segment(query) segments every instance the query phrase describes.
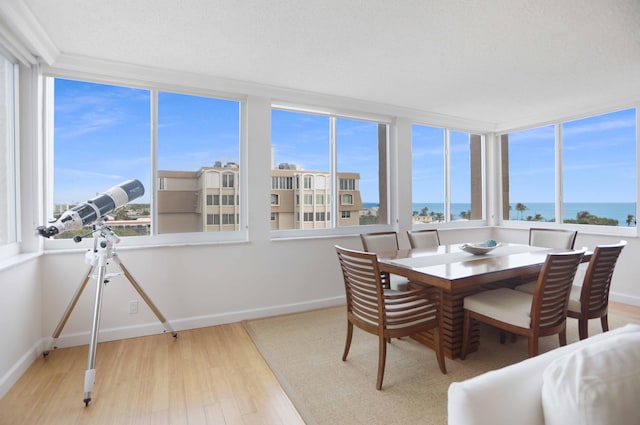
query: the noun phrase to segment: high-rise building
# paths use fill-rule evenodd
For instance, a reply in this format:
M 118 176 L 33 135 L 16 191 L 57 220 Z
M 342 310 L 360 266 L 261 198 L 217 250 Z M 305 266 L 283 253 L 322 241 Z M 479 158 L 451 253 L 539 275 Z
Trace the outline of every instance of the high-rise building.
M 213 167 L 203 167 L 197 171 L 158 171 L 158 189 L 157 200 L 159 233 L 233 231 L 239 229 L 240 207 L 239 178 L 239 166 L 234 163 L 223 164 L 216 162 Z M 271 217 L 272 229 L 310 229 L 331 227 L 332 182 L 330 173 L 323 171 L 306 171 L 294 164 L 281 164 L 271 171 Z M 338 204 L 337 226 L 359 225 L 359 214 L 363 209 L 359 188 L 359 173 L 337 173 L 338 192 L 335 199 Z

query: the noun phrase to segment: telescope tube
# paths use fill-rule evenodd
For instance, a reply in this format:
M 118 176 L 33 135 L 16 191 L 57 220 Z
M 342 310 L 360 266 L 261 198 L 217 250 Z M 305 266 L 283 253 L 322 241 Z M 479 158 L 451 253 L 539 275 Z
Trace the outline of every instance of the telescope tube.
M 59 219 L 55 221 L 48 226 L 40 226 L 36 229 L 40 235 L 44 237 L 52 237 L 61 232 L 80 229 L 85 226 L 91 225 L 96 221 L 104 217 L 111 212 L 144 195 L 144 187 L 140 181 L 136 179 L 132 179 L 115 186 L 100 194 L 84 203 L 80 203 L 71 209 L 64 212 Z

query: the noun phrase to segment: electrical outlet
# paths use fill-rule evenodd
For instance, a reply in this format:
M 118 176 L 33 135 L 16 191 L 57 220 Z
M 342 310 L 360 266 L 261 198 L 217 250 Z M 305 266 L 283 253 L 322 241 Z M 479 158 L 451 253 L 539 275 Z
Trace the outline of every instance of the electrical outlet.
M 130 300 L 128 306 L 128 313 L 131 314 L 137 314 L 138 312 L 138 301 L 136 300 Z

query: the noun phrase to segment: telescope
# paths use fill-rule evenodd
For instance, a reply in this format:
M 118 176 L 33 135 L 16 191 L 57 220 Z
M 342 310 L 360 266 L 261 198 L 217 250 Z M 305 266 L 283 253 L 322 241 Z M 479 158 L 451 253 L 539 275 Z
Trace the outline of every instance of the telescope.
M 131 179 L 113 187 L 108 190 L 85 202 L 79 204 L 71 209 L 66 211 L 56 220 L 49 223 L 49 226 L 38 226 L 37 233 L 44 237 L 52 237 L 64 231 L 78 230 L 85 226 L 91 225 L 98 220 L 104 219 L 106 215 L 115 210 L 140 197 L 144 194 L 144 187 L 140 181 L 136 179 Z

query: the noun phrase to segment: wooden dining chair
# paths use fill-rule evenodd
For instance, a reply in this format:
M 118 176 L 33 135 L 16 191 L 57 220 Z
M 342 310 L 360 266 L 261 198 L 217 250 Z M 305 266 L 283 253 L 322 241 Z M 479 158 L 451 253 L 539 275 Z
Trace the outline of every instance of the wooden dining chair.
M 580 251 L 566 253 L 548 254 L 539 275 L 534 295 L 507 288 L 502 288 L 478 293 L 464 298 L 463 340 L 460 358 L 465 359 L 468 350 L 472 320 L 478 320 L 512 334 L 526 336 L 528 340 L 528 356 L 532 357 L 538 354 L 538 337 L 558 334 L 561 347 L 566 345 L 566 324 L 569 296 L 575 274 L 584 253 Z M 503 333 L 500 342 L 504 342 Z
M 577 231 L 561 229 L 531 228 L 529 230 L 529 245 L 532 246 L 563 249 L 573 249 L 577 235 Z
M 577 231 L 561 229 L 531 228 L 529 230 L 529 245 L 532 246 L 542 247 L 558 249 L 573 249 L 577 235 Z M 533 293 L 537 284 L 536 280 L 530 281 L 518 282 L 514 289 L 529 293 Z M 582 275 L 586 269 L 580 269 L 577 274 Z
M 568 317 L 578 319 L 579 323 L 579 339 L 586 339 L 588 335 L 588 319 L 600 318 L 603 332 L 608 332 L 608 304 L 611 280 L 619 256 L 627 241 L 623 240 L 616 244 L 596 246 L 593 254 L 588 264 L 587 270 L 581 286 L 573 285 L 568 303 Z
M 376 253 L 396 251 L 399 249 L 397 233 L 393 231 L 381 232 L 365 233 L 360 235 L 364 251 Z M 409 285 L 409 280 L 404 277 L 383 272 L 381 276 L 384 287 L 402 291 L 408 290 Z
M 407 234 L 411 248 L 414 249 L 420 248 L 421 249 L 426 249 L 437 248 L 440 244 L 439 235 L 437 229 L 424 229 L 422 230 L 413 230 L 407 231 Z
M 364 331 L 378 336 L 378 368 L 376 388 L 380 390 L 382 386 L 386 359 L 387 342 L 392 338 L 398 338 L 426 331 L 433 330 L 433 338 L 438 365 L 442 373 L 447 374 L 441 337 L 440 289 L 417 287 L 405 292 L 394 291 L 383 288 L 377 257 L 374 253 L 361 252 L 335 246 L 343 275 L 347 302 L 347 336 L 342 360 L 346 361 L 352 340 L 354 325 Z

